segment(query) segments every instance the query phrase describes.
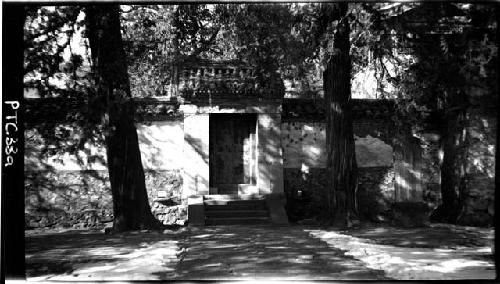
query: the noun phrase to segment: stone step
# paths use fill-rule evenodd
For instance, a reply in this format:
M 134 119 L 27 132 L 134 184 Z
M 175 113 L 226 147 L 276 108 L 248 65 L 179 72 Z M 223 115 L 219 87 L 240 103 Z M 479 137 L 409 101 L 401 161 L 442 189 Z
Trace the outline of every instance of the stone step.
M 249 200 L 241 199 L 207 199 L 209 200 L 204 200 L 205 205 L 221 205 L 240 204 L 265 204 L 265 200 L 263 199 L 247 199 Z
M 246 194 L 248 195 L 240 194 L 216 194 L 214 195 L 204 195 L 204 200 L 224 200 L 228 201 L 233 200 L 264 200 L 264 197 L 261 195 L 252 195 Z
M 209 195 L 204 197 L 205 225 L 219 225 L 242 224 L 263 224 L 270 223 L 269 212 L 265 201 L 262 196 L 250 195 Z
M 244 210 L 242 211 L 255 210 L 267 210 L 266 204 L 265 203 L 261 203 L 261 204 L 256 203 L 254 204 L 219 204 L 213 205 L 205 204 L 205 211 L 224 211 L 228 210 L 233 211 Z
M 265 203 L 250 203 L 244 204 L 242 203 L 238 204 L 231 203 L 227 204 L 205 204 L 205 210 L 214 210 L 212 211 L 219 210 L 266 210 L 269 208 L 267 208 Z
M 241 218 L 247 217 L 245 218 L 262 217 L 269 217 L 269 213 L 268 210 L 206 210 L 205 213 L 206 218 L 230 218 L 234 217 Z
M 268 217 L 234 217 L 230 218 L 207 218 L 205 224 L 208 225 L 227 225 L 246 224 L 266 224 L 270 223 L 270 218 Z

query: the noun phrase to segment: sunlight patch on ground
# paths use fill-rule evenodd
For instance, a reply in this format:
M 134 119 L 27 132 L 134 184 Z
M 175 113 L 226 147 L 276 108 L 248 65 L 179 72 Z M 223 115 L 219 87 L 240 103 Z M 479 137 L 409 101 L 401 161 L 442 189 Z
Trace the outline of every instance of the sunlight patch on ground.
M 466 247 L 451 249 L 401 247 L 388 245 L 382 245 L 376 244 L 369 240 L 329 231 L 319 230 L 305 230 L 309 234 L 326 242 L 331 246 L 346 251 L 345 255 L 350 255 L 362 261 L 370 268 L 384 270 L 388 277 L 401 280 L 417 279 L 421 280 L 438 279 L 494 279 L 496 275 L 493 261 L 482 260 L 478 260 L 492 255 L 490 247 L 470 248 Z
M 488 266 L 488 263 L 484 261 L 471 260 L 463 259 L 454 259 L 446 261 L 436 265 L 431 265 L 427 266 L 428 269 L 444 273 L 448 273 L 457 271 L 457 270 L 469 267 L 475 267 Z
M 81 269 L 80 272 L 81 273 L 90 273 L 104 271 L 112 269 L 116 267 L 116 265 L 102 265 L 104 266 L 90 267 L 85 269 Z M 120 272 L 122 272 L 121 270 Z
M 203 235 L 193 236 L 193 238 L 207 238 L 211 236 L 210 234 L 201 234 Z
M 73 264 L 74 270 L 69 270 L 63 274 L 48 274 L 41 277 L 28 277 L 28 280 L 33 281 L 99 281 L 104 280 L 108 281 L 125 280 L 158 280 L 159 278 L 156 273 L 162 273 L 174 271 L 180 249 L 176 241 L 167 240 L 169 241 L 144 242 L 134 245 L 128 245 L 127 240 L 122 240 L 121 247 L 117 248 L 109 247 L 96 247 L 82 251 L 76 258 L 74 252 L 67 256 L 68 252 L 58 251 L 58 259 L 63 260 L 67 264 Z M 78 263 L 83 259 L 102 259 L 103 256 L 107 257 L 101 261 Z M 56 259 L 57 255 L 53 249 L 50 257 Z M 43 256 L 48 257 L 47 252 Z

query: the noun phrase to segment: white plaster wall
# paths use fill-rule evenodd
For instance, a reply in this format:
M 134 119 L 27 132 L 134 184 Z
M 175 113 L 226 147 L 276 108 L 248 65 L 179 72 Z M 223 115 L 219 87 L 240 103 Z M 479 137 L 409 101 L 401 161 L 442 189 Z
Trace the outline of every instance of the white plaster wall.
M 184 159 L 183 155 L 184 141 L 183 121 L 157 121 L 149 124 L 136 124 L 139 141 L 142 162 L 144 169 L 157 170 L 163 170 L 182 169 Z
M 257 119 L 258 151 L 258 176 L 257 183 L 260 194 L 280 194 L 284 192 L 283 183 L 283 165 L 281 141 L 281 116 L 278 114 L 259 114 Z
M 184 117 L 184 135 L 182 136 L 184 140 L 183 155 L 184 172 L 183 177 L 183 196 L 187 197 L 195 195 L 209 194 L 209 114 L 189 114 Z
M 181 121 L 165 121 L 161 122 L 153 122 L 149 124 L 136 123 L 142 162 L 144 169 L 160 170 L 179 169 L 183 168 L 183 152 L 184 142 L 183 125 Z M 37 130 L 27 130 L 25 134 L 26 141 L 25 146 L 25 170 L 38 170 L 53 169 L 57 171 L 103 170 L 107 170 L 105 145 L 85 143 L 85 150 L 80 150 L 74 153 L 60 151 L 61 147 L 54 146 L 55 150 L 53 154 L 42 155 L 42 148 L 46 146 L 45 142 Z M 88 156 L 98 156 L 99 160 L 89 162 Z M 77 139 L 71 138 L 65 143 L 74 143 Z M 75 136 L 79 134 L 77 129 L 72 129 Z
M 69 146 L 73 143 L 77 143 L 80 134 L 78 129 L 72 126 L 60 124 L 57 128 L 68 130 L 70 138 L 62 142 L 65 145 L 58 146 L 47 144 L 40 134 L 37 129 L 27 129 L 25 132 L 25 153 L 24 157 L 25 169 L 27 171 L 49 170 L 64 171 L 95 170 L 107 170 L 106 161 L 106 152 L 104 147 L 96 144 L 86 143 L 83 150 L 79 150 L 73 153 L 60 150 L 65 147 Z M 100 160 L 88 160 L 88 156 L 98 156 Z M 54 150 L 43 154 L 42 149 L 46 147 Z
M 282 145 L 284 154 L 283 161 L 285 168 L 326 168 L 326 136 L 325 123 L 320 123 L 292 122 L 282 123 Z
M 325 123 L 317 122 L 286 122 L 281 125 L 282 134 L 283 162 L 285 168 L 326 168 L 327 157 L 326 148 L 326 127 Z M 368 136 L 366 137 L 355 137 L 356 159 L 358 167 L 386 167 L 393 165 L 393 148 L 379 139 Z

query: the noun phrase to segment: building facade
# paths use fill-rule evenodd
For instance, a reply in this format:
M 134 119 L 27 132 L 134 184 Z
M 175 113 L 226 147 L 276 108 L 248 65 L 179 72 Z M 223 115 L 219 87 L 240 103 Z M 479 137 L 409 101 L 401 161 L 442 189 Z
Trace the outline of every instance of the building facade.
M 168 97 L 136 99 L 137 111 L 136 123 L 151 208 L 157 218 L 165 224 L 207 224 L 210 214 L 224 218 L 208 210 L 210 205 L 242 202 L 241 209 L 253 205 L 255 221 L 282 223 L 313 218 L 321 213 L 320 202 L 327 190 L 325 109 L 322 98 L 295 99 L 287 98 L 278 83 L 260 84 L 255 70 L 250 67 L 232 62 L 228 63 L 199 62 L 176 69 Z M 79 227 L 93 227 L 112 221 L 112 205 L 103 144 L 99 137 L 79 148 L 71 147 L 85 136 L 81 126 L 67 119 L 67 114 L 80 111 L 88 102 L 68 99 L 36 99 L 27 101 L 27 113 L 25 170 L 26 200 L 25 205 L 26 227 L 68 226 Z M 440 203 L 440 174 L 439 135 L 431 132 L 414 135 L 411 130 L 401 131 L 394 122 L 395 106 L 392 100 L 353 100 L 354 128 L 357 162 L 359 169 L 358 205 L 361 217 L 374 221 L 390 221 L 395 218 L 418 218 L 414 216 L 394 215 L 394 204 L 401 203 L 425 204 L 422 214 L 427 214 Z M 492 221 L 494 208 L 490 181 L 484 181 L 488 183 L 475 198 L 471 215 L 479 217 L 485 225 Z M 47 140 L 47 131 L 58 138 Z M 483 144 L 492 143 L 497 140 L 488 139 Z

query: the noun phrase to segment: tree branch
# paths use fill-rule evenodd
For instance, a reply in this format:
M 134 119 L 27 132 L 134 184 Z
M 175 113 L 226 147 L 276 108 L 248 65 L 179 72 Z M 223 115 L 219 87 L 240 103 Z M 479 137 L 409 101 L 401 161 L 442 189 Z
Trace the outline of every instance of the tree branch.
M 221 28 L 220 26 L 218 27 L 217 27 L 215 31 L 208 40 L 200 40 L 201 46 L 194 51 L 193 53 L 188 56 L 188 59 L 192 59 L 199 55 L 201 53 L 210 49 L 210 45 L 212 45 L 216 38 Z

